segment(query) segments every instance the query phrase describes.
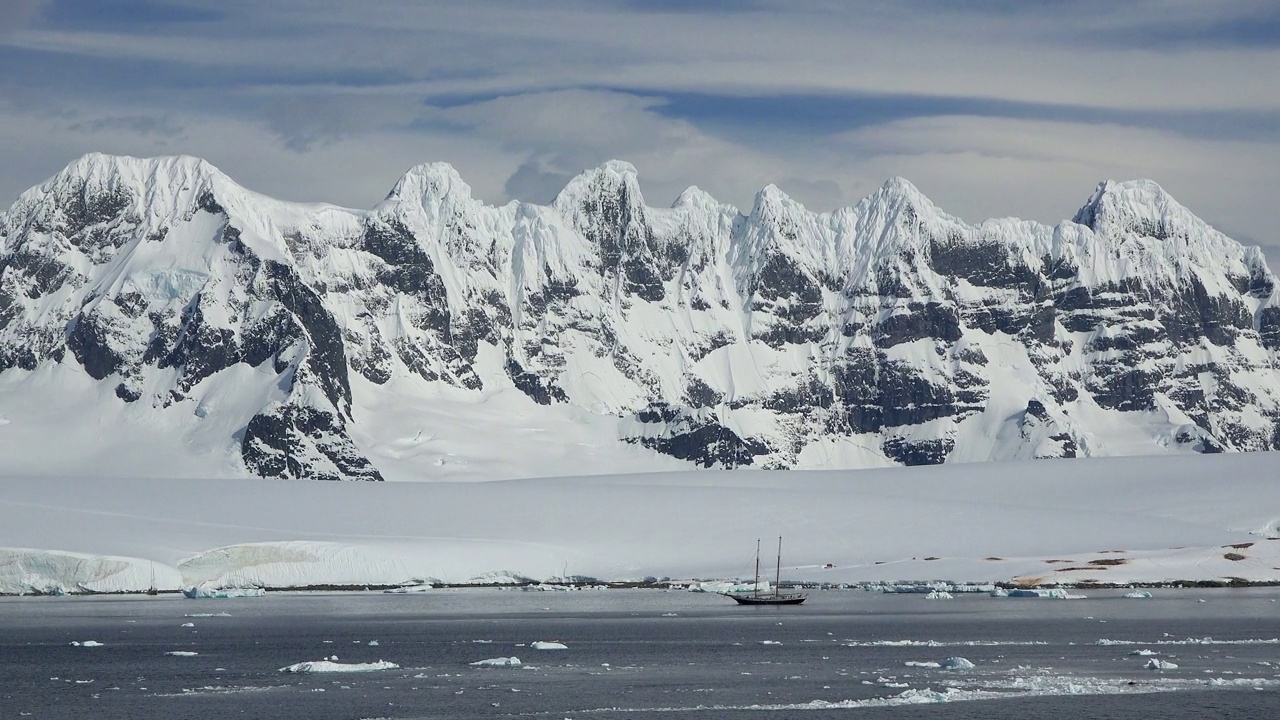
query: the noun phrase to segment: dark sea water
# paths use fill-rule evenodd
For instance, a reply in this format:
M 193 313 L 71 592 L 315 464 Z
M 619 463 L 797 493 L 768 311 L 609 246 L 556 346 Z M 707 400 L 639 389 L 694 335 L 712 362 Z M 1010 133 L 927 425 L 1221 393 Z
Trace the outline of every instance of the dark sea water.
M 640 590 L 553 592 L 445 590 L 413 595 L 370 593 L 278 593 L 259 598 L 192 600 L 168 597 L 0 598 L 0 718 L 267 718 L 355 720 L 361 718 L 940 718 L 1269 718 L 1280 710 L 1280 588 L 1233 590 L 1155 590 L 1152 600 L 1125 599 L 1120 591 L 1093 591 L 1086 600 L 1009 599 L 959 595 L 952 601 L 858 591 L 815 591 L 805 605 L 779 608 L 744 607 L 718 595 Z M 341 663 L 388 661 L 400 667 L 372 672 L 293 674 L 279 668 L 336 655 Z M 971 671 L 907 666 L 959 656 L 975 664 Z M 506 668 L 471 666 L 476 661 L 515 656 L 524 664 Z M 1153 657 L 1179 666 L 1163 671 L 1143 667 Z M 559 641 L 565 650 L 536 650 L 534 641 Z M 1129 654 L 1145 648 L 1160 654 L 1151 657 Z

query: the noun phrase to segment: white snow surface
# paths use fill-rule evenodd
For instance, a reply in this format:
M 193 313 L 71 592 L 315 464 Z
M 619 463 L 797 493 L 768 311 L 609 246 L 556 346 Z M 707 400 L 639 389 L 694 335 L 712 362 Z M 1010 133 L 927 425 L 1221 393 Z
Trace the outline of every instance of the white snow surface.
M 144 591 L 153 583 L 163 591 L 192 586 L 276 588 L 482 582 L 495 578 L 636 580 L 647 577 L 751 579 L 756 539 L 784 535 L 782 579 L 838 583 L 908 581 L 1075 583 L 1088 580 L 1119 584 L 1231 578 L 1280 581 L 1280 532 L 1280 456 L 1272 452 L 1202 456 L 1102 458 L 823 472 L 713 471 L 528 479 L 483 483 L 319 483 L 231 478 L 195 480 L 147 478 L 0 477 L 0 593 Z
M 530 644 L 531 649 L 540 650 L 567 650 L 567 645 L 559 642 L 549 641 L 536 641 Z
M 500 657 L 481 660 L 469 663 L 470 665 L 480 667 L 520 667 L 522 664 L 518 657 L 512 656 L 510 657 Z
M 113 347 L 138 367 L 95 381 L 71 353 L 36 352 L 30 362 L 0 370 L 0 467 L 28 476 L 56 475 L 225 477 L 246 475 L 239 442 L 250 418 L 281 403 L 330 411 L 343 404 L 352 445 L 389 480 L 483 480 L 502 478 L 682 470 L 691 464 L 619 440 L 643 432 L 630 417 L 653 399 L 679 404 L 693 378 L 723 397 L 714 410 L 727 428 L 778 448 L 756 462 L 799 468 L 869 467 L 898 463 L 881 446 L 887 439 L 952 442 L 948 463 L 1060 454 L 1066 436 L 1083 456 L 1190 453 L 1204 433 L 1161 392 L 1152 411 L 1120 412 L 1093 401 L 1087 383 L 1113 350 L 1089 351 L 1089 342 L 1113 339 L 1123 323 L 1109 321 L 1086 333 L 1055 326 L 1052 356 L 965 322 L 962 342 L 950 352 L 926 339 L 892 345 L 885 358 L 922 369 L 924 378 L 949 383 L 961 372 L 990 381 L 982 410 L 869 433 L 832 436 L 762 407 L 765 400 L 811 376 L 816 381 L 853 345 L 872 342 L 867 332 L 844 336 L 845 323 L 870 327 L 930 300 L 961 304 L 971 311 L 1008 304 L 1010 291 L 940 274 L 924 262 L 934 237 L 965 247 L 995 247 L 1012 268 L 1077 267 L 1078 289 L 1105 294 L 1133 279 L 1160 289 L 1198 288 L 1209 298 L 1237 299 L 1257 327 L 1262 310 L 1280 304 L 1280 289 L 1257 248 L 1245 248 L 1205 224 L 1151 181 L 1104 182 L 1074 220 L 1053 227 L 1005 218 L 970 226 L 938 209 L 907 181 L 895 177 L 856 206 L 829 213 L 811 213 L 771 184 L 745 213 L 691 188 L 670 209 L 646 206 L 635 167 L 615 160 L 577 176 L 548 207 L 515 202 L 497 208 L 480 203 L 454 169 L 442 163 L 417 166 L 403 176 L 383 203 L 368 211 L 276 201 L 244 189 L 207 162 L 191 157 L 140 159 L 92 154 L 80 159 L 0 213 L 0 253 L 20 248 L 65 266 L 69 279 L 34 297 L 8 272 L 5 289 L 19 317 L 0 330 L 15 346 L 58 345 L 77 316 L 109 327 Z M 325 287 L 324 306 L 341 330 L 350 370 L 350 398 L 328 399 L 304 369 L 305 342 L 276 353 L 289 373 L 239 362 L 197 381 L 178 368 L 143 361 L 155 312 L 178 322 L 181 309 L 198 307 L 208 328 L 239 332 L 274 309 L 237 279 L 246 266 L 222 235 L 229 227 L 254 258 L 287 264 L 309 288 Z M 455 326 L 466 311 L 485 309 L 511 319 L 505 342 L 479 341 L 474 360 L 454 363 L 422 325 L 423 302 L 376 280 L 388 264 L 360 247 L 363 231 L 378 224 L 403 228 L 434 267 Z M 1280 398 L 1274 356 L 1251 326 L 1228 344 L 1166 345 L 1150 363 L 1182 367 L 1218 364 L 1254 400 L 1220 418 L 1247 436 L 1240 448 L 1267 448 Z M 592 211 L 604 199 L 625 203 L 626 231 L 648 238 L 635 256 L 653 266 L 670 249 L 688 256 L 652 303 L 625 289 L 616 274 L 602 273 Z M 756 336 L 786 326 L 787 302 L 762 304 L 752 288 L 775 258 L 809 281 L 824 277 L 819 315 L 803 328 L 822 337 L 774 348 Z M 568 402 L 542 407 L 515 388 L 505 361 L 509 358 L 561 385 Z M 86 199 L 103 199 L 105 206 L 74 247 L 60 230 Z M 1038 368 L 1046 363 L 1081 399 L 1057 403 Z M 571 285 L 581 293 L 539 314 L 546 290 Z M 1187 379 L 1214 406 L 1217 380 L 1203 373 Z M 377 384 L 355 371 L 384 355 L 386 378 Z M 1048 402 L 1045 419 L 1025 418 L 1031 400 Z M 903 281 L 894 293 L 879 287 L 881 270 Z M 117 397 L 117 386 L 139 394 L 131 404 Z M 1254 279 L 1257 291 L 1243 296 L 1239 284 Z M 323 458 L 312 458 L 315 472 L 330 469 Z M 622 372 L 623 359 L 645 372 Z
M 389 662 L 380 660 L 375 662 L 365 663 L 341 663 L 326 660 L 299 663 L 278 669 L 280 672 L 299 673 L 341 673 L 368 672 L 393 669 L 398 669 L 399 665 Z

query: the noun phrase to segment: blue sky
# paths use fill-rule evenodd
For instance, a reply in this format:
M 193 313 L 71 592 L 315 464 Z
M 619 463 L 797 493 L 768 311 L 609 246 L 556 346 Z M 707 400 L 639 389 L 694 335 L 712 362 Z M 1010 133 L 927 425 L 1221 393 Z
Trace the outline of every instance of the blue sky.
M 1010 215 L 1051 222 L 1071 216 L 1100 180 L 1151 177 L 1204 218 L 1246 242 L 1280 244 L 1270 216 L 1280 174 L 1280 4 L 1270 1 L 1098 0 L 874 3 L 851 0 L 656 0 L 412 2 L 125 0 L 0 0 L 0 206 L 88 151 L 146 155 L 185 153 L 204 156 L 247 187 L 282 198 L 369 207 L 413 164 L 441 160 L 454 164 L 482 199 L 549 201 L 572 175 L 614 157 L 635 163 L 650 205 L 668 205 L 687 185 L 696 184 L 723 200 L 748 209 L 757 190 L 771 182 L 817 211 L 853 203 L 895 174 L 908 178 L 945 210 L 971 221 Z

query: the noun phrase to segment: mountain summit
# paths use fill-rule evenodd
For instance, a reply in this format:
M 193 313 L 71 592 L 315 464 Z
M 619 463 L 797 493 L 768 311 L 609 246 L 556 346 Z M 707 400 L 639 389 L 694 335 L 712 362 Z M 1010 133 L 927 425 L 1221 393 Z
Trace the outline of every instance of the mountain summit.
M 481 204 L 454 169 L 441 163 L 416 166 L 370 211 L 280 202 L 245 190 L 203 159 L 88 156 L 23 195 L 0 219 L 0 422 L 1 459 L 10 467 L 39 468 L 42 449 L 12 439 L 42 437 L 55 413 L 70 459 L 122 474 L 227 474 L 330 479 L 481 477 L 608 471 L 616 458 L 655 468 L 681 461 L 712 467 L 853 467 L 1046 457 L 1266 450 L 1280 446 L 1280 312 L 1275 281 L 1258 248 L 1246 248 L 1211 228 L 1150 181 L 1102 182 L 1073 219 L 1052 227 L 1008 218 L 971 225 L 941 212 L 908 181 L 895 177 L 854 207 L 814 214 L 770 184 L 745 214 L 692 187 L 669 210 L 646 206 L 634 166 L 614 160 L 573 179 L 549 206 Z

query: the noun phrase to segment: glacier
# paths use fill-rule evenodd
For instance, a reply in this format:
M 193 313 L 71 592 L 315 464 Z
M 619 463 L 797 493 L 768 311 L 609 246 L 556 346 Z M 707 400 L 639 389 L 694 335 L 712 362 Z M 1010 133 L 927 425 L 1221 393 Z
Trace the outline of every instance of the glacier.
M 755 539 L 785 534 L 784 580 L 835 585 L 905 583 L 949 589 L 1001 581 L 1041 587 L 1036 596 L 1069 597 L 1063 586 L 1188 582 L 1280 582 L 1280 483 L 1275 483 L 1280 453 L 1235 453 L 1214 455 L 1057 459 L 844 471 L 697 470 L 451 483 L 321 483 L 249 478 L 2 477 L 0 485 L 0 594 L 53 594 L 176 591 L 193 586 L 279 589 L 547 582 L 673 580 L 714 593 L 753 581 Z M 184 601 L 237 613 L 260 599 Z
M 188 156 L 143 159 L 92 154 L 25 193 L 0 218 L 0 465 L 22 475 L 94 474 L 119 477 L 257 477 L 366 480 L 471 480 L 712 468 L 854 468 L 1022 459 L 1271 450 L 1280 442 L 1280 316 L 1275 279 L 1258 247 L 1244 247 L 1206 224 L 1151 181 L 1102 182 L 1072 219 L 1053 225 L 998 218 L 971 225 L 942 211 L 906 180 L 895 177 L 855 206 L 817 214 L 770 184 L 745 213 L 691 187 L 668 209 L 646 205 L 635 166 L 614 160 L 574 178 L 551 204 L 484 205 L 449 165 L 415 166 L 370 210 L 277 201 L 243 188 L 208 162 Z

